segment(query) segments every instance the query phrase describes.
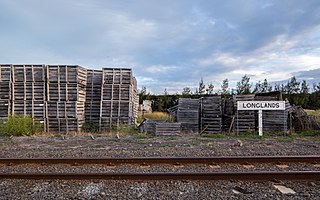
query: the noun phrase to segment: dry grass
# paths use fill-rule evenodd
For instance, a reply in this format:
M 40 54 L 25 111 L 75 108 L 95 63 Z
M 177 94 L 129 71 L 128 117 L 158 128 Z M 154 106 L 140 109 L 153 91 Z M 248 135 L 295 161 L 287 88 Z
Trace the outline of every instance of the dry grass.
M 137 122 L 140 123 L 142 122 L 144 118 L 146 118 L 156 120 L 171 121 L 173 121 L 172 117 L 167 113 L 165 112 L 152 112 L 154 113 L 145 114 L 142 116 L 138 116 Z

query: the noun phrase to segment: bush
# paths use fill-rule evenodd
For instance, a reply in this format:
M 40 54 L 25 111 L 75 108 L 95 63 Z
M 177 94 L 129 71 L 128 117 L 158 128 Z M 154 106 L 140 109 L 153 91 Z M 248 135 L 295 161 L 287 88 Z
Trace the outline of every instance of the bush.
M 43 130 L 42 125 L 38 122 L 34 122 L 32 118 L 29 116 L 23 116 L 11 115 L 13 116 L 9 116 L 3 120 L 0 126 L 0 133 L 1 135 L 12 136 L 10 135 L 17 136 L 29 136 L 34 134 Z
M 87 121 L 89 122 L 85 122 L 82 126 L 82 131 L 88 133 L 95 133 L 99 132 L 99 126 L 95 123 L 91 121 Z

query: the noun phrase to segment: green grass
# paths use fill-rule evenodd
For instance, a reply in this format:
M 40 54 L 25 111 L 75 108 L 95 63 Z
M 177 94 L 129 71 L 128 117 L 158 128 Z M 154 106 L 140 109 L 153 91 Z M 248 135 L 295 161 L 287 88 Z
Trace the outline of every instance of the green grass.
M 203 134 L 202 137 L 209 138 L 225 138 L 225 135 L 219 134 Z

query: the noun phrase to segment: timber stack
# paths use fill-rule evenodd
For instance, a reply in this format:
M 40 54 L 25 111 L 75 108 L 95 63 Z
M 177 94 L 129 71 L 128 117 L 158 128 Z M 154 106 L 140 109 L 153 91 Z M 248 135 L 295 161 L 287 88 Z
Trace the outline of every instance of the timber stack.
M 12 65 L 12 83 L 11 110 L 11 114 L 16 115 L 20 115 L 31 116 L 33 120 L 45 124 L 46 111 L 45 106 L 46 82 L 45 71 L 45 65 Z
M 10 108 L 11 101 L 10 103 L 11 97 L 11 81 L 12 83 L 11 74 L 11 65 L 0 65 L 0 118 L 2 118 L 7 117 L 10 113 Z
M 182 131 L 185 133 L 195 133 L 199 132 L 199 99 L 180 98 L 178 102 L 177 117 L 177 122 L 181 123 Z
M 200 99 L 201 112 L 200 132 L 203 133 L 217 133 L 221 132 L 222 124 L 222 106 L 221 97 L 219 96 L 214 96 L 210 97 L 204 97 Z
M 85 119 L 84 116 L 84 106 L 86 94 L 86 78 L 87 74 L 85 68 L 75 65 L 49 65 L 47 68 L 48 79 L 47 80 L 47 101 L 46 105 L 47 109 L 47 131 L 55 133 L 74 133 L 80 131 Z
M 100 127 L 100 131 L 110 130 L 114 126 L 119 126 L 122 124 L 135 124 L 138 110 L 138 105 L 137 84 L 136 80 L 132 75 L 131 69 L 111 68 L 105 68 L 102 70 L 89 70 L 78 65 L 9 65 L 0 65 L 0 118 L 4 118 L 10 115 L 19 115 L 30 116 L 34 120 L 44 124 L 43 130 L 52 133 L 73 133 L 80 132 L 82 127 L 85 122 L 92 123 Z
M 138 110 L 139 103 L 137 93 L 137 83 L 136 79 L 132 75 L 132 70 L 123 68 L 103 68 L 102 73 L 102 86 L 101 97 L 100 118 L 100 122 L 99 126 L 101 131 L 106 131 L 118 127 L 122 124 L 135 124 Z
M 85 111 L 85 122 L 89 124 L 90 124 L 90 126 L 97 130 L 99 130 L 100 117 L 101 101 L 102 79 L 102 70 L 87 70 L 87 83 L 86 90 Z

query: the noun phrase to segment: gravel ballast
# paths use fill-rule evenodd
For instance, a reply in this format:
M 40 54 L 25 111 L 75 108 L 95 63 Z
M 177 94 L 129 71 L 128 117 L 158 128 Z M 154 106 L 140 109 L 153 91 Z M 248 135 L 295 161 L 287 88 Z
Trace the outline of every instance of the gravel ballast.
M 0 137 L 0 157 L 5 158 L 61 158 L 74 157 L 78 158 L 91 157 L 154 157 L 177 156 L 206 156 L 269 155 L 320 155 L 320 137 L 293 138 L 277 137 L 264 139 L 242 138 L 239 146 L 239 138 L 228 137 L 220 139 L 206 138 L 195 136 L 175 137 L 164 137 L 140 138 L 132 136 L 118 139 L 111 137 L 96 137 L 94 140 L 90 137 Z M 134 181 L 124 180 L 120 181 L 112 180 L 23 180 L 5 179 L 0 181 L 0 199 L 320 199 L 320 181 L 269 181 L 265 182 L 241 181 L 186 181 Z M 0 172 L 65 172 L 122 172 L 126 171 L 135 172 L 155 171 L 164 172 L 177 171 L 182 172 L 186 171 L 205 172 L 230 170 L 239 171 L 259 170 L 264 171 L 269 169 L 282 171 L 297 170 L 320 170 L 312 164 L 300 163 L 296 164 L 288 164 L 288 168 L 282 168 L 272 164 L 254 164 L 253 169 L 248 169 L 241 165 L 233 165 L 223 164 L 218 168 L 213 168 L 207 165 L 187 165 L 183 166 L 159 165 L 150 165 L 150 167 L 141 167 L 137 165 L 109 167 L 102 165 L 87 165 L 74 167 L 67 165 L 50 165 L 46 166 L 28 165 L 22 165 L 10 166 L 0 165 Z M 282 185 L 293 190 L 296 194 L 282 194 L 274 185 Z

